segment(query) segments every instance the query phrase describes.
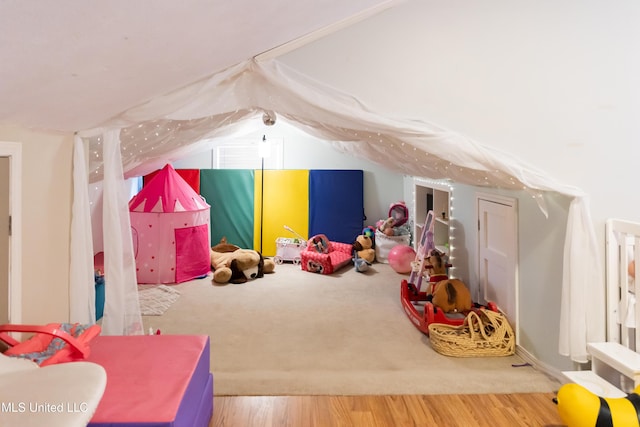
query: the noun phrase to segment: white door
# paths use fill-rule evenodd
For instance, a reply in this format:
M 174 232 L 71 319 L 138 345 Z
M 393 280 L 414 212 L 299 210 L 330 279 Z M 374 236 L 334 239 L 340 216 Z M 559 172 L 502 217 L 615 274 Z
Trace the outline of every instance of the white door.
M 4 324 L 9 322 L 9 250 L 10 246 L 9 233 L 10 220 L 9 209 L 9 157 L 0 157 L 0 324 Z
M 516 201 L 512 199 L 488 196 L 478 196 L 477 200 L 478 212 L 478 242 L 479 246 L 478 259 L 480 290 L 483 300 L 495 302 L 508 319 L 517 335 L 518 328 L 517 281 L 516 267 L 517 259 L 517 224 Z
M 21 246 L 21 183 L 20 178 L 22 173 L 21 158 L 21 143 L 0 141 L 0 323 L 6 323 L 8 318 L 9 323 L 21 323 L 22 294 L 21 289 L 22 263 L 21 257 L 14 255 L 22 253 Z M 9 227 L 11 227 L 11 232 L 9 235 Z

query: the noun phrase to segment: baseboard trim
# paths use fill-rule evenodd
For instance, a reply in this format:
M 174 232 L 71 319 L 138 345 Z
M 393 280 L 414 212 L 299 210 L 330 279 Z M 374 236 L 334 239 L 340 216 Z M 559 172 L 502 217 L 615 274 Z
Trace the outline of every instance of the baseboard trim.
M 530 353 L 519 345 L 517 345 L 515 353 L 536 369 L 550 377 L 556 380 L 562 384 L 567 383 L 567 379 L 562 373 L 562 371 L 549 365 L 542 362 L 536 358 Z

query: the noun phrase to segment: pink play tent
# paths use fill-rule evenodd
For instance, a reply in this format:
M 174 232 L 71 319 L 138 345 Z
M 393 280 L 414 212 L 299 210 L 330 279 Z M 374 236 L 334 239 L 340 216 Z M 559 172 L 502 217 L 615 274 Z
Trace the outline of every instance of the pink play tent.
M 162 170 L 157 173 L 129 203 L 134 250 L 138 283 L 179 283 L 206 275 L 210 270 L 210 234 L 209 229 L 210 207 L 175 170 L 171 165 L 167 164 Z

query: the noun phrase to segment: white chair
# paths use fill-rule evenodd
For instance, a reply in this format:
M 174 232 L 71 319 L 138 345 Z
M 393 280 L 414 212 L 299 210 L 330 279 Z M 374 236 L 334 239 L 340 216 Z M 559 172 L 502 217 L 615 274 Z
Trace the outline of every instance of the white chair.
M 105 390 L 107 378 L 104 368 L 94 363 L 86 362 L 71 362 L 51 365 L 42 367 L 29 360 L 7 356 L 0 353 L 0 427 L 34 427 L 38 426 L 57 427 L 67 427 L 86 426 L 92 418 Z

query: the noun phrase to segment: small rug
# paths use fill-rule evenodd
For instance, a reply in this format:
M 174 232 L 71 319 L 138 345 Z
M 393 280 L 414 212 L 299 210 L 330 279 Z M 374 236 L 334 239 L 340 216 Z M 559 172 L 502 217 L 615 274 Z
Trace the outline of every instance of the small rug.
M 164 285 L 138 285 L 138 293 L 141 315 L 146 316 L 161 316 L 180 296 L 180 292 L 172 287 Z

